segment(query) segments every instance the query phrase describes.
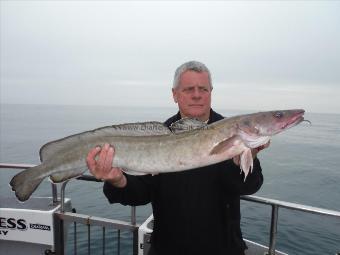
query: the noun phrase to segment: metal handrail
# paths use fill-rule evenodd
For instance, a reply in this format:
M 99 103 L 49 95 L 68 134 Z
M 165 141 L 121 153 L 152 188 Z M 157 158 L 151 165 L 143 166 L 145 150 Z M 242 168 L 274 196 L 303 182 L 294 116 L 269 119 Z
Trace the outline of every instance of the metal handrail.
M 56 212 L 55 215 L 61 220 L 70 222 L 74 222 L 86 225 L 92 225 L 104 227 L 109 227 L 121 230 L 133 231 L 137 228 L 140 226 L 138 224 L 134 224 L 123 221 L 112 219 L 105 218 L 94 216 L 82 214 L 67 212 L 62 213 L 60 212 Z
M 288 209 L 316 214 L 335 217 L 340 218 L 340 212 L 338 211 L 331 210 L 315 207 L 300 204 L 296 203 L 287 202 L 279 200 L 272 199 L 256 196 L 250 195 L 245 196 L 241 196 L 241 199 L 247 201 L 263 204 L 270 205 L 272 208 L 271 217 L 270 236 L 268 252 L 267 255 L 275 255 L 275 250 L 276 244 L 278 217 L 278 212 L 280 207 Z
M 131 223 L 117 220 L 103 218 L 99 217 L 80 214 L 65 212 L 65 190 L 68 180 L 61 183 L 60 194 L 60 199 L 58 199 L 57 189 L 57 185 L 51 182 L 52 186 L 53 203 L 60 203 L 60 212 L 54 212 L 56 233 L 60 233 L 56 237 L 55 242 L 60 245 L 56 245 L 55 249 L 56 254 L 64 254 L 64 222 L 64 221 L 84 224 L 90 226 L 90 225 L 101 226 L 103 229 L 103 233 L 105 236 L 105 228 L 110 227 L 118 230 L 118 240 L 120 240 L 120 230 L 124 230 L 129 231 L 133 233 L 133 254 L 137 254 L 138 240 L 138 232 L 139 224 L 136 223 L 136 207 L 131 205 Z M 24 169 L 31 168 L 37 165 L 31 164 L 20 164 L 4 163 L 0 163 L 0 169 Z M 75 179 L 87 181 L 102 182 L 101 180 L 98 180 L 91 175 L 81 175 Z M 118 243 L 118 254 L 120 254 L 119 249 L 120 251 L 120 241 Z M 105 247 L 105 242 L 103 239 L 103 244 Z
M 0 168 L 15 169 L 25 169 L 36 166 L 35 164 L 21 164 L 5 163 L 0 163 Z
M 271 219 L 270 236 L 269 244 L 268 255 L 274 255 L 275 251 L 277 232 L 278 214 L 279 208 L 283 208 L 310 213 L 340 218 L 340 211 L 330 210 L 306 205 L 278 200 L 262 197 L 251 195 L 247 195 L 245 196 L 241 196 L 241 199 L 247 201 L 268 205 L 272 207 Z M 23 169 L 35 166 L 31 164 L 16 164 L 0 163 L 0 168 Z M 136 208 L 132 206 L 131 211 L 131 225 L 136 227 Z M 90 175 L 82 175 L 76 178 L 76 179 L 88 181 L 100 181 Z M 63 212 L 64 208 L 63 204 L 65 189 L 67 182 L 64 182 L 61 189 L 61 212 Z M 68 213 L 57 214 L 60 215 L 65 215 L 67 218 Z M 53 187 L 51 191 L 55 192 L 55 187 Z
M 250 195 L 244 195 L 246 196 L 241 196 L 241 199 L 244 200 L 258 203 L 265 204 L 273 206 L 276 205 L 280 207 L 295 210 L 318 214 L 330 216 L 340 217 L 340 211 L 337 211 L 320 208 L 296 203 L 287 202 L 280 200 L 272 199 L 258 196 Z M 25 169 L 36 166 L 37 165 L 31 164 L 20 164 L 4 163 L 0 163 L 0 169 L 2 168 L 13 169 Z M 101 182 L 103 181 L 97 179 L 91 175 L 82 175 L 78 177 L 75 179 L 89 181 Z
M 91 227 L 96 226 L 101 227 L 103 235 L 102 240 L 102 246 L 103 254 L 107 254 L 105 252 L 106 241 L 105 240 L 105 230 L 110 228 L 117 230 L 118 236 L 118 243 L 117 247 L 118 251 L 118 255 L 120 254 L 120 231 L 128 231 L 133 233 L 133 254 L 136 255 L 138 252 L 138 230 L 141 225 L 118 220 L 99 217 L 94 216 L 68 212 L 54 212 L 55 222 L 55 234 L 56 232 L 55 241 L 55 254 L 65 255 L 65 243 L 64 234 L 66 230 L 65 228 L 65 224 L 73 223 L 75 228 L 74 235 L 74 254 L 77 254 L 77 232 L 76 228 L 77 224 L 81 224 L 87 226 L 88 243 L 88 254 L 91 254 L 90 249 L 91 251 L 90 237 Z
M 323 215 L 328 216 L 340 217 L 340 211 L 338 211 L 326 209 L 295 203 L 287 202 L 280 200 L 273 199 L 257 196 L 252 195 L 249 195 L 245 196 L 241 196 L 241 199 L 244 200 L 274 206 L 274 205 L 280 207 L 293 210 L 302 211 L 310 213 Z

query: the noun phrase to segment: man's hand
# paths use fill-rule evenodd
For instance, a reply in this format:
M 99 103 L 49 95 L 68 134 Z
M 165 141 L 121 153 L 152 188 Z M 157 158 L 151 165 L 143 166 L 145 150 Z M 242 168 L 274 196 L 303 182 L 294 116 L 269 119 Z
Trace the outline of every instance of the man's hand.
M 102 148 L 98 146 L 90 150 L 87 156 L 86 161 L 88 167 L 92 175 L 96 178 L 111 183 L 113 186 L 122 188 L 126 186 L 127 180 L 123 173 L 121 168 L 112 167 L 112 165 L 114 154 L 114 148 L 108 144 L 105 144 Z M 97 155 L 98 159 L 96 160 Z
M 252 149 L 251 150 L 253 159 L 255 159 L 256 158 L 258 153 L 262 150 L 269 147 L 270 143 L 270 139 L 267 143 L 256 148 Z M 237 156 L 233 158 L 233 162 L 237 165 L 240 165 L 240 155 Z

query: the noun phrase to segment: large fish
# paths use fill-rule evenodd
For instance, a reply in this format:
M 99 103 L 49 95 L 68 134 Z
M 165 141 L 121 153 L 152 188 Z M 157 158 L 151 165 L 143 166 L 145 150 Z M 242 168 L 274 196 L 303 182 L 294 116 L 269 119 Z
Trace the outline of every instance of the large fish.
M 194 119 L 183 119 L 175 123 L 169 128 L 158 122 L 135 123 L 109 126 L 77 134 L 45 144 L 40 150 L 41 164 L 23 171 L 14 176 L 10 182 L 11 186 L 20 202 L 28 199 L 44 178 L 49 176 L 52 181 L 58 183 L 80 175 L 87 170 L 86 157 L 91 148 L 109 143 L 115 147 L 115 155 L 112 166 L 121 167 L 128 174 L 150 174 L 181 171 L 200 167 L 220 162 L 240 155 L 240 168 L 246 175 L 252 170 L 253 162 L 251 148 L 256 148 L 268 142 L 270 137 L 289 128 L 294 126 L 303 121 L 304 110 L 290 110 L 263 112 L 232 117 L 221 120 L 209 125 Z

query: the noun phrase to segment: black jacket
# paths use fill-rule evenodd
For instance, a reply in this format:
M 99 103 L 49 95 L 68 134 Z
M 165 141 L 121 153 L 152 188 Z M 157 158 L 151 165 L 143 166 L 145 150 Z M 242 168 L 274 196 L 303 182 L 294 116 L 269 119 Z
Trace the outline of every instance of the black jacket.
M 245 248 L 240 228 L 240 195 L 255 193 L 261 186 L 263 182 L 263 178 L 259 160 L 255 158 L 253 170 L 244 183 L 244 175 L 240 173 L 240 168 L 234 164 L 231 159 L 217 164 L 182 172 L 172 173 L 165 173 L 157 175 L 133 176 L 127 175 L 127 186 L 123 188 L 115 188 L 108 183 L 104 183 L 104 193 L 111 203 L 120 203 L 126 205 L 142 205 L 152 202 L 154 218 L 154 229 L 151 240 L 153 254 L 161 255 L 174 254 L 179 255 L 234 254 L 241 254 Z M 208 124 L 223 119 L 221 115 L 211 110 Z M 164 122 L 168 126 L 181 117 L 179 113 Z

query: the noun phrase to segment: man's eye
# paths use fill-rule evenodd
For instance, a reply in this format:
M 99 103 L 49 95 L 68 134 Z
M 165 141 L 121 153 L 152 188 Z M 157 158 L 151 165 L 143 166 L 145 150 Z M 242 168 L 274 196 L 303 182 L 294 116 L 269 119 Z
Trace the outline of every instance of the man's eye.
M 186 92 L 190 92 L 194 90 L 194 88 L 190 87 L 189 88 L 185 88 L 184 91 Z

